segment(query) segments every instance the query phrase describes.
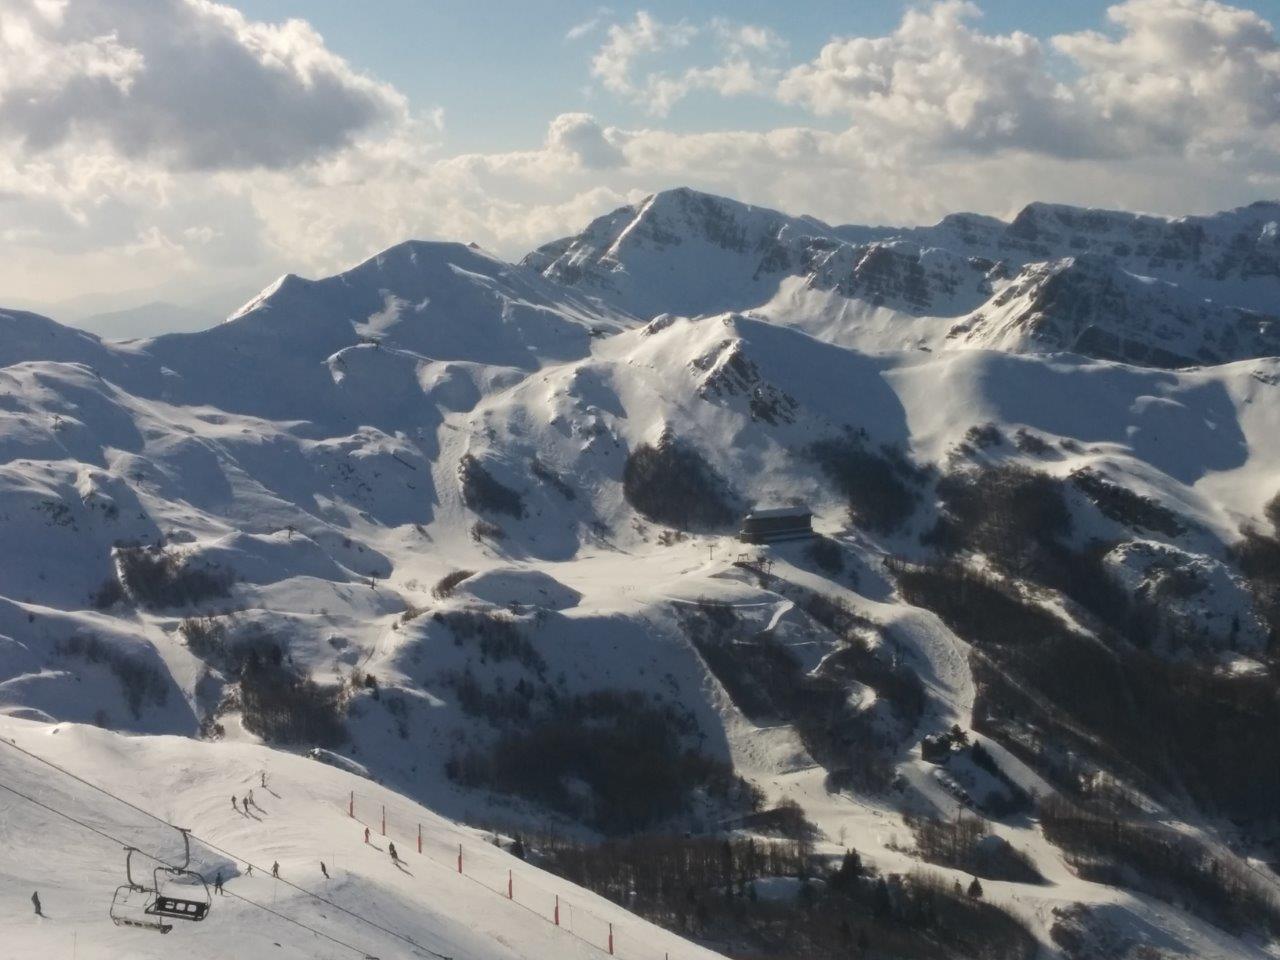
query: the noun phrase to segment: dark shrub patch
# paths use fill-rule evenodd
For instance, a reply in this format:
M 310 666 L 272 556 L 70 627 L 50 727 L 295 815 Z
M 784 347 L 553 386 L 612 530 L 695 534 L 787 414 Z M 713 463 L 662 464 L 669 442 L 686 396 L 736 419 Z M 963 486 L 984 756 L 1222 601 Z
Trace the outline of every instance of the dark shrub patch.
M 531 838 L 525 845 L 535 863 L 685 936 L 738 945 L 733 955 L 814 960 L 847 960 L 851 958 L 1029 960 L 1037 954 L 1037 942 L 1012 916 L 990 905 L 964 895 L 932 873 L 881 876 L 861 863 L 855 851 L 848 851 L 836 870 L 823 858 L 811 856 L 805 844 L 732 838 L 649 836 L 590 845 L 555 837 Z M 756 895 L 755 881 L 774 877 L 800 881 L 796 899 L 771 899 Z M 823 885 L 807 882 L 818 877 L 826 881 Z
M 168 684 L 166 675 L 140 655 L 131 654 L 93 635 L 76 634 L 56 645 L 56 652 L 62 656 L 80 658 L 92 663 L 105 665 L 120 683 L 125 700 L 134 718 L 139 719 L 144 703 L 149 702 L 157 706 L 166 705 L 168 698 Z
M 793 653 L 766 632 L 747 630 L 730 607 L 706 601 L 678 610 L 684 631 L 740 710 L 754 720 L 780 720 L 792 723 L 811 755 L 841 783 L 872 790 L 885 788 L 893 777 L 889 754 L 895 743 L 850 701 L 849 692 L 857 682 L 873 688 L 891 706 L 904 728 L 913 727 L 924 705 L 924 692 L 918 678 L 906 667 L 881 658 L 856 631 L 868 623 L 834 599 L 798 590 L 799 603 L 811 616 L 846 640 L 847 645 L 827 656 L 819 672 L 807 675 Z
M 209 599 L 228 597 L 233 579 L 231 573 L 214 565 L 205 565 L 159 546 L 127 545 L 115 547 L 113 557 L 117 576 L 122 593 L 144 606 L 158 608 L 185 606 Z M 99 594 L 99 602 L 107 601 L 114 592 L 105 586 Z
M 576 492 L 563 478 L 540 461 L 537 457 L 533 457 L 530 462 L 530 470 L 533 476 L 554 489 L 567 500 L 572 501 L 576 500 Z
M 1245 818 L 1269 818 L 1280 803 L 1280 744 L 1273 732 L 1280 727 L 1280 703 L 1271 674 L 1233 676 L 1190 661 L 1171 662 L 1121 643 L 1111 648 L 1071 629 L 1050 612 L 1021 598 L 991 578 L 954 564 L 917 568 L 898 564 L 899 586 L 908 602 L 931 609 L 975 649 L 973 667 L 980 686 L 974 726 L 996 737 L 1034 764 L 1038 762 L 1016 731 L 1035 724 L 1049 741 L 1068 746 L 1150 791 L 1188 795 L 1209 813 Z M 1054 781 L 1065 790 L 1080 789 L 1078 784 L 1059 779 Z
M 1042 438 L 1028 431 L 1024 428 L 1020 428 L 1015 435 L 1014 440 L 1015 445 L 1020 452 L 1040 457 L 1046 456 L 1055 453 L 1051 445 Z
M 809 559 L 818 567 L 831 576 L 836 576 L 844 571 L 844 556 L 839 544 L 830 538 L 819 536 L 813 538 L 807 548 L 806 553 Z
M 265 661 L 255 653 L 250 653 L 243 662 L 240 673 L 240 696 L 245 728 L 271 742 L 336 747 L 347 741 L 347 733 L 343 721 L 347 705 L 342 688 L 324 688 L 308 677 L 301 677 L 285 667 Z
M 514 794 L 590 824 L 608 834 L 624 834 L 640 830 L 687 811 L 695 788 L 721 801 L 758 804 L 758 794 L 734 774 L 731 767 L 704 754 L 686 742 L 697 733 L 693 721 L 634 692 L 597 691 L 590 694 L 552 699 L 537 715 L 502 732 L 490 749 L 452 757 L 445 771 L 460 783 Z M 573 785 L 588 787 L 588 795 Z
M 683 530 L 722 530 L 735 524 L 741 511 L 739 498 L 696 449 L 678 440 L 667 429 L 656 445 L 642 444 L 630 452 L 624 468 L 623 479 L 624 495 L 628 503 L 647 519 Z
M 927 476 L 921 469 L 912 465 L 901 451 L 892 447 L 883 447 L 879 453 L 866 448 L 865 439 L 860 434 L 849 433 L 843 436 L 816 442 L 809 447 L 808 454 L 848 501 L 851 519 L 859 525 L 878 533 L 885 534 L 893 532 L 912 514 L 918 500 L 917 488 Z
M 436 612 L 432 618 L 450 628 L 458 645 L 466 641 L 477 641 L 481 652 L 483 662 L 514 660 L 541 675 L 546 669 L 545 660 L 524 634 L 518 623 L 507 615 L 485 608 Z
M 1133 889 L 1185 907 L 1193 913 L 1229 931 L 1277 934 L 1280 929 L 1280 906 L 1250 874 L 1250 868 L 1233 857 L 1221 857 L 1194 837 L 1162 826 L 1091 813 L 1063 799 L 1050 796 L 1041 801 L 1040 820 L 1046 837 L 1064 850 L 1070 863 L 1084 879 Z
M 1107 518 L 1135 529 L 1152 531 L 1172 537 L 1184 533 L 1186 529 L 1172 510 L 1152 499 L 1138 494 L 1121 485 L 1108 480 L 1100 474 L 1087 468 L 1082 468 L 1071 473 L 1071 482 L 1086 495 Z
M 456 570 L 445 575 L 439 579 L 432 589 L 432 596 L 438 599 L 445 599 L 452 596 L 457 586 L 475 573 L 470 570 Z
M 905 822 L 914 834 L 917 855 L 928 862 L 966 871 L 972 875 L 989 879 L 1034 884 L 1044 883 L 1043 878 L 1029 857 L 988 832 L 987 826 L 981 818 L 961 813 L 952 819 L 906 815 Z
M 523 517 L 525 512 L 523 503 L 519 493 L 496 480 L 472 454 L 466 454 L 460 459 L 458 473 L 464 502 L 471 510 L 503 513 L 518 518 Z
M 1246 530 L 1242 540 L 1231 548 L 1231 556 L 1247 579 L 1258 613 L 1268 625 L 1271 651 L 1280 653 L 1280 539 L 1268 536 L 1252 530 Z

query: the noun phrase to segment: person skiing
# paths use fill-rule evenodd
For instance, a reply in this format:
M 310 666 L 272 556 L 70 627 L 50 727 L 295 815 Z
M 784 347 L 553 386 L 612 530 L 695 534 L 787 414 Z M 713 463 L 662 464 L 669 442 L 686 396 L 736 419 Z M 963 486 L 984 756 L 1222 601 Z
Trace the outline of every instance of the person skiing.
M 253 876 L 253 865 L 246 862 L 247 869 L 246 876 Z
M 326 880 L 330 879 L 330 877 L 325 864 L 323 860 L 320 863 L 320 868 L 323 875 Z
M 279 866 L 278 861 L 273 861 L 272 872 L 273 878 L 279 878 Z
M 216 894 L 223 895 L 223 881 L 222 872 L 218 871 L 215 878 L 214 890 Z
M 236 795 L 233 794 L 231 797 L 231 803 L 236 812 L 240 812 L 240 808 L 239 808 Z
M 35 916 L 43 917 L 42 906 L 38 893 L 38 891 L 34 891 L 31 898 L 34 908 Z
M 261 781 L 260 786 L 265 789 L 267 785 L 267 775 L 265 770 L 260 772 Z
M 257 807 L 253 797 L 253 792 L 251 788 L 245 797 L 244 804 L 246 812 L 251 805 Z
M 364 830 L 364 842 L 369 845 L 370 842 L 370 830 L 367 826 Z
M 389 851 L 391 859 L 395 862 L 399 861 L 398 855 L 393 841 L 389 845 Z

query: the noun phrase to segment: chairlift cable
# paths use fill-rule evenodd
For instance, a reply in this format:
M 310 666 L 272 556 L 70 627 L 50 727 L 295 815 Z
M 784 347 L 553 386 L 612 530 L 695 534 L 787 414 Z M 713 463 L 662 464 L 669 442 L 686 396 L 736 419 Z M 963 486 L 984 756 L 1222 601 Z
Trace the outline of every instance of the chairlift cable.
M 0 744 L 10 747 L 43 764 L 167 827 L 187 833 L 190 837 L 213 851 L 265 873 L 269 871 L 189 831 L 185 831 L 159 816 L 78 775 L 54 762 L 20 746 L 14 741 L 0 737 Z M 412 938 L 382 925 L 325 897 L 315 893 L 281 877 L 276 880 L 305 895 L 368 925 L 389 936 L 406 943 L 415 949 L 423 951 L 440 960 L 453 960 L 453 958 L 423 945 Z
M 0 782 L 0 788 L 7 791 L 100 837 L 122 847 L 133 850 L 142 856 L 167 868 L 171 866 L 159 857 L 133 846 L 114 836 L 4 783 Z M 290 917 L 249 898 L 231 891 L 226 894 L 311 932 L 359 955 L 364 960 L 377 960 L 373 956 L 363 949 L 332 936 L 305 923 Z

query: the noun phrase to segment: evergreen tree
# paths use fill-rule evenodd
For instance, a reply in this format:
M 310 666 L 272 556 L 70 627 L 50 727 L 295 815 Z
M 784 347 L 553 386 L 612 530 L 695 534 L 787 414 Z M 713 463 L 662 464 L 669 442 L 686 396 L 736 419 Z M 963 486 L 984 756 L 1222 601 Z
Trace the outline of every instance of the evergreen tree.
M 983 889 L 977 877 L 974 877 L 971 882 L 968 888 L 968 894 L 971 899 L 981 899 L 983 895 Z

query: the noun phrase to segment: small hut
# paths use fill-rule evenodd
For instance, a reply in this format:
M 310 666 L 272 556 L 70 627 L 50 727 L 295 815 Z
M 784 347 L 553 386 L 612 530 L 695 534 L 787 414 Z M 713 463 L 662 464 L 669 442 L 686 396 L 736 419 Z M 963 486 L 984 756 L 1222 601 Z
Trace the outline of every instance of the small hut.
M 811 511 L 802 506 L 793 506 L 754 510 L 743 518 L 739 539 L 747 543 L 761 544 L 796 539 L 802 539 L 814 536 Z

